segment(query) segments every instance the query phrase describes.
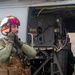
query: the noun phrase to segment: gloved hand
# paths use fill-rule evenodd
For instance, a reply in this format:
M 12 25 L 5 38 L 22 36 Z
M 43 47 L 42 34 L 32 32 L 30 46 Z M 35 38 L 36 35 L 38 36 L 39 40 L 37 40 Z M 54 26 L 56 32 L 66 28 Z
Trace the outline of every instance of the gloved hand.
M 22 43 L 18 37 L 19 36 L 15 35 L 14 41 L 18 46 L 20 49 L 22 47 Z
M 8 42 L 10 42 L 14 43 L 15 34 L 11 32 L 7 34 L 9 35 L 7 36 L 8 38 Z

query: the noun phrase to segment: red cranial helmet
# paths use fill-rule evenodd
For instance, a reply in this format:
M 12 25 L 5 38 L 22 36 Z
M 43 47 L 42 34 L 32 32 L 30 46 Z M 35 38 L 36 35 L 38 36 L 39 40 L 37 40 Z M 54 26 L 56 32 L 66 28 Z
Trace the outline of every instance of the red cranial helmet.
M 0 26 L 2 35 L 3 34 L 4 35 L 8 35 L 8 33 L 9 33 L 11 29 L 11 25 L 17 24 L 16 25 L 20 26 L 20 22 L 17 17 L 13 16 L 8 16 L 2 20 Z

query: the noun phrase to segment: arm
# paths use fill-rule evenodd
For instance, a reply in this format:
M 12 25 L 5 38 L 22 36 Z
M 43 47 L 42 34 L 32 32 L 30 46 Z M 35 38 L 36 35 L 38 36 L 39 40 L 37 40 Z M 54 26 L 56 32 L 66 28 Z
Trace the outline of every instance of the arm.
M 19 39 L 16 35 L 15 40 L 15 42 L 22 51 L 30 58 L 35 58 L 37 53 L 35 49 L 28 45 L 24 43 L 20 40 Z
M 30 58 L 35 58 L 37 53 L 36 54 L 36 50 L 28 45 L 23 43 L 21 48 L 26 55 Z
M 4 39 L 0 39 L 0 62 L 2 62 L 6 61 L 9 57 L 13 46 L 14 40 L 14 34 L 10 32 L 7 37 L 8 41 L 7 41 Z
M 2 45 L 0 41 L 0 63 L 6 61 L 10 55 L 12 47 L 13 46 L 12 43 L 9 43 L 5 44 L 5 46 Z

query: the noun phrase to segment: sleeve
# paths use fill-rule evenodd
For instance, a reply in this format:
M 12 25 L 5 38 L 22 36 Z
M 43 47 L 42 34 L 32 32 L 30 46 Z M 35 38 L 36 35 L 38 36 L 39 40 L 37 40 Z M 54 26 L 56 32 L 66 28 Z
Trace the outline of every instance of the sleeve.
M 26 55 L 30 58 L 32 59 L 35 58 L 37 53 L 36 50 L 32 47 L 24 43 L 23 43 L 21 48 Z
M 0 63 L 6 61 L 10 55 L 13 45 L 12 43 L 8 43 L 4 45 L 0 39 Z

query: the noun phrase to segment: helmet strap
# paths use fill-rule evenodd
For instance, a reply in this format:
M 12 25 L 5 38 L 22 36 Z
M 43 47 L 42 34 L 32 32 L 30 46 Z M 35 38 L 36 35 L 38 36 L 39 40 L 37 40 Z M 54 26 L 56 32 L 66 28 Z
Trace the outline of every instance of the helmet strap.
M 9 32 L 11 32 L 11 26 L 10 24 L 10 28 Z

